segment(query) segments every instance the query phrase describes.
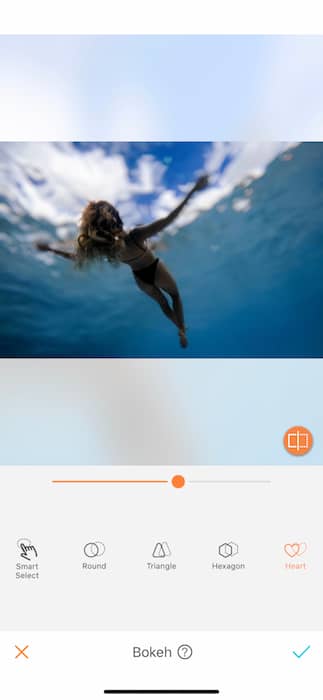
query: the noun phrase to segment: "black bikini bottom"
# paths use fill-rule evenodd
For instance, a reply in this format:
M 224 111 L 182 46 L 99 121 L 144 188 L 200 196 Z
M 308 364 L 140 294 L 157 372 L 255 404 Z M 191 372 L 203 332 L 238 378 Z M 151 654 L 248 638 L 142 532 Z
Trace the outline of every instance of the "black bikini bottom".
M 160 259 L 156 258 L 153 263 L 141 269 L 134 271 L 134 276 L 145 283 L 149 284 L 154 285 L 155 279 L 156 270 L 159 260 Z

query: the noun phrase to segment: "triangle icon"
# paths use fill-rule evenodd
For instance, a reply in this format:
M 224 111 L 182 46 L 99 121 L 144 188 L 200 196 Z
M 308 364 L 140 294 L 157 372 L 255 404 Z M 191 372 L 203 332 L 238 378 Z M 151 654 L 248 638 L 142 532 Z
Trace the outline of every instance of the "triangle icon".
M 166 556 L 165 550 L 163 544 L 160 542 L 158 542 L 155 546 L 152 556 L 155 558 L 165 558 Z

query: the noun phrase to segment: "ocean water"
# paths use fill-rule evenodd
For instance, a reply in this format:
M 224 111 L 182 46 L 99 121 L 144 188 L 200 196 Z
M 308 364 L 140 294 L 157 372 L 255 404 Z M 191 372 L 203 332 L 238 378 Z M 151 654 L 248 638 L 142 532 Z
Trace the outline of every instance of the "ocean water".
M 183 299 L 189 344 L 185 351 L 179 345 L 176 329 L 162 313 L 156 303 L 138 290 L 128 266 L 115 267 L 104 262 L 84 270 L 75 269 L 69 261 L 39 254 L 34 247 L 34 238 L 41 233 L 53 240 L 57 237 L 51 217 L 38 219 L 26 208 L 14 208 L 8 192 L 1 192 L 0 205 L 0 356 L 5 357 L 126 357 L 141 358 L 266 357 L 270 358 L 319 357 L 323 356 L 323 144 L 309 143 L 282 152 L 267 165 L 261 177 L 246 179 L 189 223 L 163 236 L 157 253 L 164 261 L 177 281 Z M 28 175 L 34 188 L 43 184 L 38 171 Z M 231 159 L 222 162 L 222 172 Z

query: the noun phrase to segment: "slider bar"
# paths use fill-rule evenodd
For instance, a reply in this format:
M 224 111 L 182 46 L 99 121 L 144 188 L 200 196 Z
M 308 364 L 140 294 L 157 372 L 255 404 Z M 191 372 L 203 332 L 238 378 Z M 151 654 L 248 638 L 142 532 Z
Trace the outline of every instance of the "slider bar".
M 269 480 L 222 480 L 224 479 L 218 480 L 213 480 L 215 479 L 211 480 L 189 480 L 188 483 L 193 484 L 270 484 L 273 483 Z
M 159 694 L 205 694 L 203 695 L 219 694 L 220 690 L 200 689 L 164 689 L 156 689 L 152 690 L 147 689 L 135 690 L 131 689 L 125 690 L 118 690 L 104 690 L 104 694 Z
M 117 479 L 110 480 L 104 479 L 98 480 L 90 479 L 87 480 L 75 479 L 63 480 L 52 480 L 52 484 L 166 484 L 169 482 L 166 480 L 149 480 L 127 479 L 129 480 Z

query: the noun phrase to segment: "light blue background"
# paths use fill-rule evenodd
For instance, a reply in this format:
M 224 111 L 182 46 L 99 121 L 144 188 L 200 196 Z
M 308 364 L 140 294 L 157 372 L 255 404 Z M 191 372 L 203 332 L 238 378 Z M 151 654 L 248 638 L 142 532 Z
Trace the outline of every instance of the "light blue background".
M 1 427 L 1 464 L 69 464 L 178 465 L 182 464 L 229 465 L 290 465 L 323 464 L 322 425 L 323 360 L 1 360 L 2 389 L 0 399 Z M 313 431 L 314 447 L 308 455 L 298 458 L 288 455 L 283 446 L 284 431 L 295 425 L 303 425 Z
M 0 139 L 20 140 L 248 140 L 319 140 L 323 135 L 323 93 L 320 88 L 323 68 L 323 37 L 239 36 L 116 36 L 109 37 L 46 36 L 0 37 Z

